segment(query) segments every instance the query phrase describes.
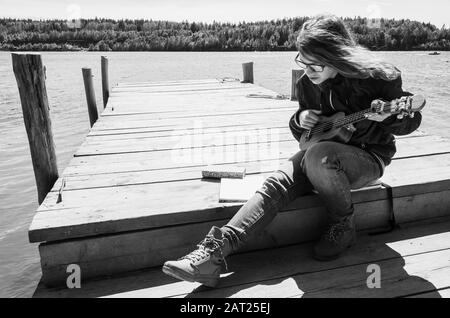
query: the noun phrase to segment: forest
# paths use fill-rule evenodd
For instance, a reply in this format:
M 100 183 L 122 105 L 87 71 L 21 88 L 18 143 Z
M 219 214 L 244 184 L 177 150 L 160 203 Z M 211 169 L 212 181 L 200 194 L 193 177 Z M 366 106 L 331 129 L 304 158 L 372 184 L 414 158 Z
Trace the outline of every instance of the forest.
M 287 51 L 296 50 L 296 38 L 301 27 L 308 17 L 298 17 L 256 22 L 224 23 L 216 22 L 211 23 L 181 22 L 142 20 L 84 19 L 70 21 L 64 20 L 33 20 L 4 18 L 0 20 L 0 50 L 7 51 L 166 51 Z M 405 19 L 372 19 L 356 17 L 343 19 L 352 31 L 358 43 L 372 50 L 450 50 L 450 30 L 443 25 L 440 29 L 434 25 Z

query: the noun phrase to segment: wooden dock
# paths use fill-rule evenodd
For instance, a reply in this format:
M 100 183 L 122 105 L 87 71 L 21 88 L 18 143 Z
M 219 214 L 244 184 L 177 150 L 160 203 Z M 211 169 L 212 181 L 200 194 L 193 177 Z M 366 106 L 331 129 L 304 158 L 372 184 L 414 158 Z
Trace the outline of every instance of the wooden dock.
M 381 180 L 385 186 L 380 184 L 353 192 L 357 227 L 360 237 L 356 247 L 339 260 L 327 263 L 314 262 L 310 256 L 311 241 L 317 238 L 326 212 L 316 194 L 299 198 L 282 211 L 262 235 L 256 238 L 241 252 L 229 258 L 230 272 L 217 289 L 207 289 L 192 283 L 180 282 L 162 274 L 160 267 L 165 260 L 177 258 L 192 250 L 212 226 L 225 224 L 243 203 L 218 203 L 220 181 L 202 179 L 201 172 L 206 165 L 244 165 L 248 175 L 268 175 L 277 168 L 279 163 L 298 151 L 298 145 L 288 129 L 288 120 L 298 107 L 297 102 L 279 98 L 274 92 L 250 83 L 212 79 L 204 80 L 120 84 L 112 90 L 107 106 L 68 166 L 38 209 L 29 230 L 29 241 L 39 243 L 43 276 L 35 297 L 99 296 L 144 297 L 342 297 L 450 296 L 450 143 L 448 139 L 419 131 L 397 139 L 398 152 Z M 67 268 L 72 263 L 81 267 L 82 289 L 66 289 Z M 366 284 L 368 264 L 380 265 L 382 278 L 382 289 L 369 289 Z M 391 204 L 399 230 L 379 235 L 368 234 L 387 228 L 391 219 Z

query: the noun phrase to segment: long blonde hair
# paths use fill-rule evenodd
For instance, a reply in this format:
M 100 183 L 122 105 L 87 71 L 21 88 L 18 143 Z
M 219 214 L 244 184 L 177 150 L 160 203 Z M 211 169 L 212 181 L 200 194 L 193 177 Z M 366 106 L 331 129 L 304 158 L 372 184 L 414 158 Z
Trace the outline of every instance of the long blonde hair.
M 298 50 L 304 55 L 312 56 L 321 63 L 329 66 L 335 69 L 344 77 L 351 78 L 365 79 L 370 77 L 390 81 L 397 79 L 401 73 L 396 67 L 377 58 L 367 49 L 357 44 L 348 28 L 341 19 L 333 15 L 321 15 L 313 18 L 304 23 L 297 39 Z

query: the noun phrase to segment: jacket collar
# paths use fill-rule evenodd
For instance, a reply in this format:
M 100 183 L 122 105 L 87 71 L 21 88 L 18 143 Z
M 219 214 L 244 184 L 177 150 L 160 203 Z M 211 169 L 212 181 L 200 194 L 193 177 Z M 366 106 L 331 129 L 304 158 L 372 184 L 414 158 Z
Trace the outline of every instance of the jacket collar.
M 333 78 L 331 78 L 318 85 L 321 90 L 325 90 L 333 88 L 340 86 L 344 83 L 345 78 L 340 74 L 339 73 Z

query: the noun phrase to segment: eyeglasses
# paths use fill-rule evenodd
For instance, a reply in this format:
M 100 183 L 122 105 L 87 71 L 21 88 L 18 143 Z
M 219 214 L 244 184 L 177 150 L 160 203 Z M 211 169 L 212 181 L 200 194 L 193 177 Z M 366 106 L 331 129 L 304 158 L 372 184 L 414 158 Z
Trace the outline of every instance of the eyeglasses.
M 295 62 L 300 68 L 305 70 L 309 67 L 313 72 L 323 72 L 325 65 L 311 64 L 313 63 L 309 64 L 305 63 L 299 59 L 299 57 L 300 53 L 298 53 L 294 60 L 295 60 Z

